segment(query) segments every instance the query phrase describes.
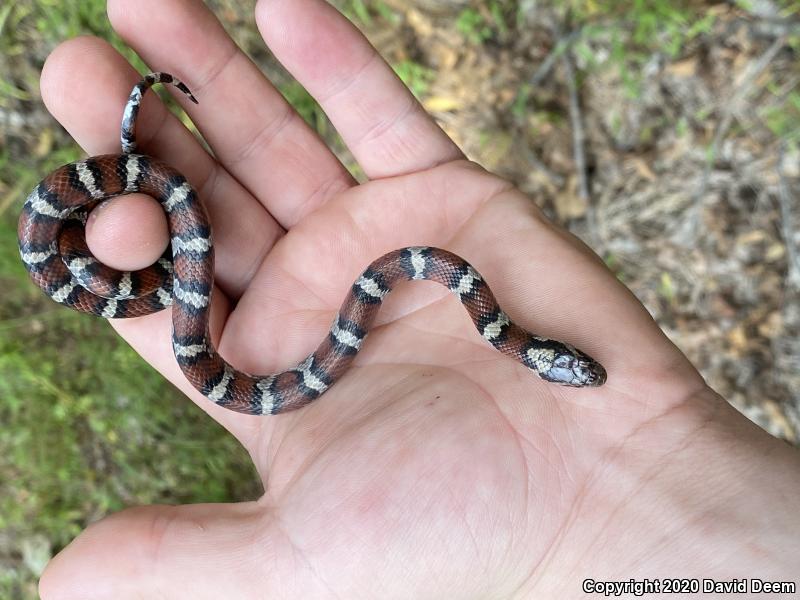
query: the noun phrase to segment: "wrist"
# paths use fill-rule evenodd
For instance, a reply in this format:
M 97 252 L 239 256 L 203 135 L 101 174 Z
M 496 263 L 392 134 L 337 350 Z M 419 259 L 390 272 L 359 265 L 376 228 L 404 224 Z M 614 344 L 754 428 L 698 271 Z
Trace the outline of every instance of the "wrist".
M 757 427 L 709 389 L 639 427 L 618 446 L 609 450 L 589 475 L 574 510 L 520 597 L 575 597 L 583 593 L 583 580 L 616 581 L 674 578 L 711 579 L 719 581 L 757 578 L 767 581 L 793 581 L 800 587 L 800 520 L 797 515 L 797 499 L 800 495 L 800 452 Z

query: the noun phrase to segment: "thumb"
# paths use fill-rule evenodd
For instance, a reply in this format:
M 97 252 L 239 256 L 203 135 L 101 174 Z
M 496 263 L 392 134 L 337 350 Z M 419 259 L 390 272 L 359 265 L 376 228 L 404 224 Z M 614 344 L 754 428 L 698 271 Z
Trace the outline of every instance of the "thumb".
M 255 502 L 235 504 L 212 504 L 177 506 L 151 506 L 129 509 L 93 524 L 51 561 L 40 580 L 39 590 L 42 600 L 157 598 L 241 598 L 264 597 L 272 585 L 264 579 L 275 570 L 275 557 L 288 555 L 276 553 L 273 521 L 267 510 Z

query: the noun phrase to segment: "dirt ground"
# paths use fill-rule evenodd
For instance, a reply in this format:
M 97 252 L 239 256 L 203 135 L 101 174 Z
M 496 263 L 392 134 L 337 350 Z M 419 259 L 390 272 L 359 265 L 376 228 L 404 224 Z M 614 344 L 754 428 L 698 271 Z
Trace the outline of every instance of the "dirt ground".
M 518 184 L 548 215 L 584 239 L 633 291 L 672 340 L 700 370 L 711 386 L 769 432 L 794 443 L 800 442 L 800 208 L 800 158 L 797 141 L 800 111 L 786 108 L 786 98 L 796 97 L 800 75 L 797 50 L 787 43 L 787 32 L 800 31 L 798 21 L 780 19 L 765 2 L 749 12 L 726 3 L 710 3 L 698 12 L 709 21 L 707 32 L 685 41 L 675 57 L 666 49 L 644 49 L 628 61 L 616 59 L 612 28 L 584 23 L 567 27 L 546 3 L 522 2 L 505 28 L 476 44 L 457 20 L 469 2 L 437 0 L 414 1 L 386 1 L 397 17 L 394 23 L 381 18 L 361 27 L 388 60 L 396 64 L 411 60 L 431 70 L 430 82 L 421 96 L 426 107 L 472 159 Z M 575 129 L 570 116 L 570 75 L 563 56 L 571 57 L 584 143 L 588 193 L 582 193 L 575 156 Z M 557 48 L 574 31 L 579 32 L 568 52 L 559 54 Z

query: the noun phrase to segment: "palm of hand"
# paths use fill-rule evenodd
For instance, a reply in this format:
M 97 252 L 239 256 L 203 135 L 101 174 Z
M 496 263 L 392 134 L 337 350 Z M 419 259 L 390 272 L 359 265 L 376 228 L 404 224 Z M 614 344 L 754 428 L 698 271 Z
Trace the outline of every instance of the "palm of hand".
M 257 450 L 268 493 L 261 503 L 269 540 L 277 540 L 276 527 L 287 533 L 279 556 L 301 556 L 312 573 L 347 573 L 346 562 L 355 562 L 361 572 L 383 575 L 363 584 L 374 592 L 391 590 L 401 572 L 412 570 L 427 593 L 446 595 L 454 590 L 497 589 L 501 581 L 487 582 L 484 574 L 517 555 L 520 567 L 546 550 L 531 533 L 540 533 L 544 524 L 530 517 L 543 508 L 537 488 L 557 483 L 563 474 L 535 454 L 557 451 L 542 434 L 551 428 L 535 415 L 544 406 L 554 407 L 565 391 L 539 381 L 523 367 L 500 355 L 481 339 L 457 301 L 437 285 L 415 283 L 396 290 L 383 308 L 380 323 L 369 337 L 354 368 L 319 401 L 282 423 L 268 423 Z M 272 339 L 283 328 L 301 332 L 295 348 L 281 349 L 295 357 L 323 335 L 341 299 L 342 282 L 350 282 L 371 256 L 416 241 L 450 248 L 480 261 L 480 247 L 502 247 L 499 231 L 535 229 L 537 222 L 505 182 L 462 162 L 349 190 L 293 228 L 277 247 L 239 306 L 244 312 L 229 319 L 233 352 L 253 357 L 257 338 Z M 332 577 L 313 583 L 312 588 L 346 591 L 351 584 Z M 368 244 L 369 249 L 354 257 L 343 239 Z M 263 314 L 284 315 L 274 323 L 264 323 Z M 331 290 L 323 298 L 308 294 L 306 290 Z M 477 540 L 493 538 L 493 547 L 482 548 Z M 239 336 L 237 331 L 263 331 L 263 335 Z M 516 423 L 526 415 L 529 425 L 520 430 Z M 525 268 L 511 260 L 511 273 Z M 388 554 L 396 567 L 385 568 Z M 282 282 L 275 273 L 291 274 Z M 266 295 L 273 307 L 262 306 Z M 263 295 L 264 287 L 278 290 Z
M 272 580 L 292 579 L 307 569 L 302 586 L 282 590 L 289 598 L 352 592 L 352 567 L 369 576 L 359 585 L 389 594 L 399 583 L 410 597 L 493 591 L 499 597 L 509 596 L 535 574 L 530 571 L 554 550 L 572 555 L 571 541 L 560 543 L 566 526 L 595 501 L 613 496 L 605 483 L 592 481 L 606 468 L 604 457 L 617 451 L 622 439 L 655 414 L 618 390 L 632 385 L 614 381 L 600 389 L 573 390 L 545 383 L 483 342 L 457 301 L 442 287 L 429 282 L 409 284 L 393 292 L 351 371 L 309 408 L 275 419 L 231 417 L 197 396 L 200 406 L 220 415 L 252 454 L 267 493 L 257 504 L 215 508 L 202 516 L 203 528 L 215 522 L 234 551 L 217 558 L 219 571 L 238 572 L 254 596 Z M 344 291 L 370 258 L 395 247 L 418 242 L 447 247 L 473 260 L 478 268 L 495 275 L 487 277 L 513 318 L 525 327 L 550 334 L 552 326 L 540 313 L 560 319 L 564 304 L 547 307 L 537 295 L 515 296 L 509 289 L 538 289 L 547 297 L 578 294 L 568 305 L 582 307 L 599 293 L 597 288 L 568 278 L 561 293 L 553 265 L 536 257 L 564 253 L 555 266 L 571 260 L 577 271 L 600 272 L 592 255 L 545 223 L 527 199 L 503 181 L 464 161 L 456 161 L 420 172 L 350 188 L 296 224 L 268 254 L 220 332 L 220 351 L 238 367 L 261 374 L 296 363 L 326 332 Z M 165 519 L 156 537 L 181 540 L 186 521 Z M 680 399 L 681 385 L 669 391 L 641 382 L 634 384 L 646 396 Z M 618 295 L 615 282 L 602 273 L 599 285 Z M 651 374 L 670 364 L 668 354 Z M 243 522 L 230 528 L 232 517 Z M 400 578 L 410 571 L 414 580 Z
M 484 275 L 505 311 L 523 328 L 568 341 L 598 356 L 609 369 L 609 382 L 600 389 L 572 390 L 544 383 L 482 341 L 457 301 L 433 283 L 414 283 L 391 293 L 354 366 L 325 396 L 301 411 L 277 418 L 249 418 L 215 407 L 188 387 L 169 352 L 167 312 L 114 325 L 141 353 L 235 435 L 251 453 L 267 492 L 259 502 L 222 506 L 152 507 L 124 512 L 87 531 L 52 564 L 44 581 L 69 581 L 83 593 L 81 567 L 101 561 L 111 576 L 97 592 L 119 596 L 121 572 L 107 563 L 107 552 L 123 534 L 130 559 L 170 597 L 262 597 L 272 591 L 285 597 L 471 597 L 485 593 L 504 598 L 541 577 L 536 566 L 576 555 L 575 522 L 599 524 L 591 503 L 616 501 L 605 472 L 626 443 L 651 421 L 703 388 L 699 376 L 658 330 L 641 307 L 580 242 L 546 221 L 528 200 L 506 182 L 467 162 L 378 62 L 375 73 L 353 66 L 350 87 L 388 87 L 385 96 L 405 94 L 402 127 L 387 128 L 379 112 L 358 136 L 342 114 L 337 125 L 373 181 L 355 188 L 332 158 L 316 146 L 299 153 L 319 165 L 319 174 L 285 163 L 268 147 L 242 152 L 227 126 L 218 131 L 208 115 L 194 114 L 220 159 L 215 164 L 173 120 L 150 133 L 155 154 L 168 151 L 208 202 L 219 250 L 214 308 L 220 353 L 237 368 L 259 374 L 286 368 L 307 354 L 323 337 L 351 282 L 371 260 L 392 249 L 419 244 L 445 247 L 465 257 Z M 261 2 L 271 10 L 284 11 L 287 22 L 315 20 L 317 31 L 335 30 L 346 46 L 365 43 L 322 4 L 308 2 Z M 105 69 L 122 90 L 128 85 L 120 59 L 106 45 L 96 51 L 107 62 L 81 67 L 84 39 L 60 49 L 50 60 L 50 81 L 77 68 Z M 93 130 L 74 106 L 60 97 L 49 104 L 90 152 L 104 148 L 110 135 Z M 123 14 L 115 1 L 108 7 L 117 28 L 140 45 L 151 39 L 145 1 Z M 177 23 L 195 19 L 196 31 L 214 30 L 210 46 L 227 44 L 199 5 L 175 1 L 154 3 Z M 320 73 L 284 48 L 284 59 L 312 91 Z M 290 181 L 299 189 L 328 190 L 285 205 L 275 197 Z M 336 123 L 338 102 L 345 103 L 356 90 L 333 93 L 322 103 Z M 176 73 L 192 73 L 192 65 L 172 69 L 168 48 L 143 49 Z M 384 154 L 401 156 L 394 173 L 371 157 L 381 145 Z M 272 175 L 256 174 L 250 160 L 278 165 Z M 309 133 L 298 133 L 296 147 L 314 145 Z M 113 97 L 91 114 L 113 112 Z M 239 221 L 230 222 L 230 204 L 240 207 Z M 173 150 L 176 145 L 189 149 L 185 158 Z M 279 180 L 274 189 L 261 176 Z M 296 123 L 279 128 L 291 133 Z

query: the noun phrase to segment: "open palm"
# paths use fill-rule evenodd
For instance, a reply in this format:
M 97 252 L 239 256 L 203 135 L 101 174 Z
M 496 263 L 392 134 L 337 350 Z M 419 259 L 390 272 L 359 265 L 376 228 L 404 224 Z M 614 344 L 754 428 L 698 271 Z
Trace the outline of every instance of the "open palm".
M 94 525 L 52 562 L 42 581 L 43 598 L 467 598 L 554 597 L 579 595 L 578 579 L 593 572 L 615 573 L 630 547 L 602 548 L 603 535 L 622 536 L 634 520 L 660 532 L 667 526 L 656 508 L 629 510 L 630 494 L 655 494 L 630 474 L 643 472 L 655 479 L 682 455 L 686 439 L 713 413 L 728 413 L 681 354 L 664 337 L 641 306 L 584 245 L 543 218 L 530 201 L 508 183 L 467 162 L 352 25 L 320 0 L 261 0 L 257 20 L 272 51 L 321 104 L 371 181 L 357 186 L 337 160 L 239 50 L 199 0 L 109 0 L 109 15 L 117 31 L 155 68 L 181 76 L 201 102 L 185 107 L 214 152 L 213 157 L 151 96 L 143 108 L 139 130 L 140 150 L 168 161 L 190 179 L 210 211 L 217 249 L 213 327 L 221 354 L 238 369 L 262 374 L 293 366 L 320 342 L 352 281 L 371 260 L 391 249 L 418 244 L 444 247 L 466 258 L 483 274 L 506 312 L 526 329 L 575 344 L 601 360 L 609 371 L 609 382 L 600 389 L 570 389 L 546 384 L 484 342 L 455 298 L 428 281 L 403 286 L 391 295 L 354 366 L 325 396 L 300 411 L 272 418 L 240 416 L 213 405 L 188 386 L 171 354 L 169 312 L 114 324 L 137 350 L 242 442 L 262 475 L 266 495 L 252 504 L 133 508 Z M 117 151 L 119 113 L 137 75 L 109 45 L 91 37 L 63 43 L 47 61 L 41 87 L 49 108 L 90 154 Z M 97 253 L 119 233 L 112 227 L 93 234 Z M 137 207 L 120 208 L 132 223 Z

